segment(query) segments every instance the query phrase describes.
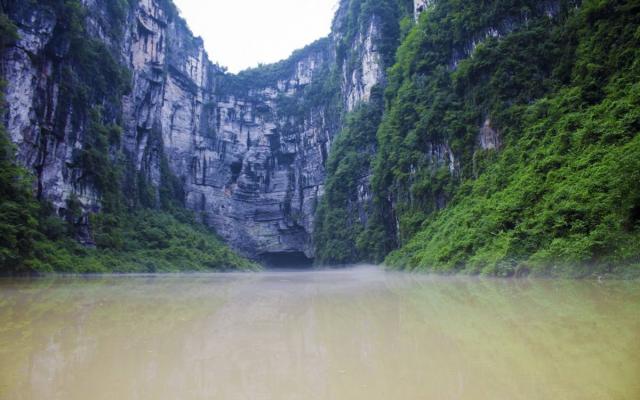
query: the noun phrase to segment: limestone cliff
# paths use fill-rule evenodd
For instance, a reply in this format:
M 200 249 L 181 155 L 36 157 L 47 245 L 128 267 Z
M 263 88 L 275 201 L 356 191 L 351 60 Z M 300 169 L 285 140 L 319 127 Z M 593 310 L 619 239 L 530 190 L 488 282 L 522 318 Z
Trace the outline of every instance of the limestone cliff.
M 325 165 L 333 139 L 341 127 L 343 112 L 352 110 L 358 102 L 367 101 L 373 87 L 385 80 L 378 44 L 381 34 L 375 15 L 358 24 L 355 34 L 348 36 L 341 31 L 343 15 L 337 14 L 332 35 L 294 54 L 291 58 L 275 65 L 231 75 L 210 61 L 200 38 L 195 38 L 172 4 L 165 0 L 140 0 L 129 2 L 87 0 L 62 2 L 46 1 L 10 2 L 5 9 L 19 28 L 20 40 L 2 55 L 2 74 L 7 82 L 6 95 L 8 107 L 4 120 L 18 151 L 18 161 L 35 172 L 38 196 L 51 202 L 62 216 L 70 198 L 79 199 L 86 213 L 99 212 L 104 206 L 103 191 L 78 162 L 78 153 L 86 152 L 93 133 L 92 112 L 99 109 L 99 123 L 121 128 L 120 140 L 109 144 L 109 158 L 126 170 L 124 181 L 119 183 L 126 192 L 145 191 L 158 206 L 161 202 L 163 186 L 173 187 L 183 203 L 216 230 L 233 248 L 250 257 L 267 260 L 284 255 L 315 256 L 311 237 L 317 204 L 324 191 Z M 117 90 L 107 85 L 92 96 L 68 95 L 66 71 L 81 71 L 84 64 L 73 55 L 73 39 L 66 36 L 72 25 L 64 7 L 76 5 L 89 42 L 127 71 L 127 85 Z M 338 44 L 345 44 L 350 58 L 358 60 L 357 65 L 338 63 Z M 91 77 L 84 77 L 89 92 L 93 93 Z M 344 0 L 340 9 L 348 9 L 350 1 Z

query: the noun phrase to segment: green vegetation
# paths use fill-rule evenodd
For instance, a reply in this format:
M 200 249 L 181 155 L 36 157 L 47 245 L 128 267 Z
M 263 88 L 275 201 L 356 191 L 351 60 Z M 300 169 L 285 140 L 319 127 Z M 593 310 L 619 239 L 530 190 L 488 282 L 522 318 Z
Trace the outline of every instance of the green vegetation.
M 341 2 L 338 12 L 339 19 L 334 22 L 334 28 L 340 40 L 336 44 L 337 63 L 339 68 L 346 67 L 347 76 L 350 76 L 354 69 L 361 65 L 360 54 L 353 46 L 358 38 L 359 33 L 364 36 L 372 23 L 380 30 L 376 45 L 378 50 L 382 56 L 384 67 L 393 65 L 395 52 L 400 42 L 402 27 L 407 25 L 413 11 L 413 1 L 409 0 L 351 0 Z
M 640 191 L 638 130 L 640 113 L 639 76 L 640 5 L 633 1 L 611 0 L 568 1 L 496 0 L 481 2 L 442 0 L 435 3 L 410 30 L 405 19 L 398 25 L 402 43 L 395 54 L 395 64 L 389 69 L 383 119 L 375 118 L 376 100 L 352 113 L 335 143 L 329 160 L 326 193 L 318 212 L 316 240 L 320 263 L 380 262 L 388 254 L 384 263 L 395 268 L 510 276 L 530 273 L 578 277 L 608 274 L 640 276 Z M 485 123 L 500 137 L 501 148 L 483 150 L 479 145 L 481 128 Z M 363 177 L 372 172 L 373 201 L 363 203 L 358 196 Z
M 304 59 L 314 55 L 326 61 L 330 53 L 331 42 L 329 38 L 323 38 L 299 50 L 296 50 L 291 56 L 286 59 L 273 64 L 263 65 L 245 70 L 236 75 L 230 74 L 226 74 L 221 77 L 218 89 L 218 93 L 222 95 L 233 94 L 241 94 L 249 95 L 251 90 L 258 90 L 276 86 L 279 81 L 295 76 L 296 67 L 299 62 Z
M 38 236 L 38 223 L 36 218 L 38 204 L 33 197 L 29 176 L 26 171 L 15 164 L 13 152 L 14 148 L 9 139 L 4 127 L 0 127 L 0 271 L 6 271 L 10 269 L 20 272 L 24 271 L 25 266 L 23 261 L 33 257 L 33 244 Z
M 176 208 L 169 212 L 156 209 L 125 209 L 93 215 L 91 223 L 91 235 L 97 246 L 87 247 L 79 244 L 74 238 L 82 235 L 85 226 L 82 220 L 81 204 L 74 197 L 68 201 L 64 219 L 59 218 L 47 203 L 37 201 L 32 194 L 32 180 L 27 171 L 16 165 L 13 154 L 14 148 L 8 139 L 4 128 L 0 128 L 0 273 L 65 272 L 69 273 L 140 272 L 163 272 L 221 270 L 254 270 L 258 266 L 235 254 L 216 237 L 208 228 L 197 222 L 189 212 Z
M 420 233 L 403 249 L 389 257 L 388 263 L 413 267 L 433 267 L 443 271 L 464 268 L 468 271 L 510 275 L 524 269 L 531 269 L 536 272 L 582 274 L 612 272 L 624 265 L 638 261 L 638 214 L 640 194 L 638 180 L 640 141 L 634 131 L 638 123 L 639 88 L 637 84 L 622 80 L 607 89 L 612 95 L 601 103 L 578 110 L 574 108 L 581 94 L 574 88 L 563 91 L 553 98 L 543 100 L 525 109 L 524 136 L 507 148 L 479 179 L 464 183 L 452 206 L 428 220 Z M 562 271 L 557 268 L 579 266 Z
M 163 272 L 220 270 L 254 270 L 258 266 L 235 254 L 216 237 L 208 228 L 197 222 L 189 212 L 175 208 L 171 212 L 154 209 L 121 210 L 92 215 L 91 235 L 96 247 L 85 247 L 75 240 L 86 228 L 82 220 L 81 204 L 74 197 L 67 202 L 67 209 L 64 219 L 59 218 L 47 203 L 35 200 L 32 191 L 32 181 L 26 171 L 15 164 L 13 153 L 14 149 L 7 137 L 5 130 L 0 128 L 0 273 L 65 272 L 69 273 L 140 272 Z
M 144 173 L 135 173 L 131 162 L 121 150 L 120 99 L 129 89 L 129 71 L 121 66 L 104 43 L 87 38 L 84 26 L 85 11 L 79 0 L 49 0 L 37 2 L 50 8 L 57 17 L 56 28 L 46 50 L 54 62 L 52 76 L 61 83 L 54 129 L 40 132 L 44 149 L 48 141 L 69 140 L 80 142 L 73 155 L 73 162 L 69 167 L 73 172 L 78 188 L 90 188 L 99 194 L 101 201 L 100 214 L 88 214 L 77 197 L 70 197 L 64 210 L 54 210 L 45 200 L 37 200 L 33 193 L 33 180 L 27 171 L 16 165 L 13 146 L 4 127 L 0 127 L 0 274 L 13 274 L 58 272 L 77 273 L 201 271 L 205 270 L 256 269 L 256 265 L 235 254 L 209 230 L 184 209 L 184 196 L 181 183 L 169 170 L 166 158 L 161 152 L 160 172 L 162 183 L 158 189 L 148 183 Z M 15 27 L 6 14 L 0 12 L 0 45 L 2 50 L 18 38 Z M 115 21 L 125 18 L 127 1 L 111 0 L 104 5 Z M 20 3 L 8 2 L 7 8 L 19 14 L 21 7 L 34 6 L 33 2 Z M 161 135 L 154 130 L 149 140 L 162 150 Z M 71 126 L 77 137 L 66 138 L 65 128 Z
M 579 9 L 563 1 L 554 19 L 535 9 L 536 2 L 518 2 L 518 8 L 510 1 L 493 1 L 490 6 L 468 2 L 442 1 L 424 15 L 398 51 L 387 95 L 390 106 L 378 134 L 379 153 L 376 162 L 374 186 L 378 199 L 391 199 L 400 228 L 395 234 L 402 247 L 387 257 L 386 263 L 393 267 L 509 276 L 526 273 L 579 276 L 613 273 L 634 275 L 640 273 L 639 177 L 640 143 L 637 135 L 640 124 L 639 48 L 640 4 L 630 1 L 584 1 Z M 454 70 L 450 67 L 457 48 L 464 48 L 464 38 L 472 38 L 507 17 L 512 23 L 519 18 L 499 10 L 523 12 L 528 22 L 500 38 L 486 37 L 468 59 L 460 60 Z M 478 149 L 477 138 L 480 127 L 487 117 L 502 136 L 505 147 L 500 151 Z M 457 158 L 455 173 L 449 173 L 444 165 L 426 157 L 430 145 L 448 144 Z M 444 199 L 447 205 L 443 210 L 438 199 Z
M 344 264 L 361 260 L 369 260 L 369 256 L 365 251 L 368 246 L 361 242 L 370 239 L 372 233 L 366 229 L 366 217 L 371 212 L 360 201 L 360 190 L 369 177 L 371 163 L 375 155 L 375 135 L 381 119 L 383 105 L 381 95 L 376 93 L 370 103 L 363 103 L 348 116 L 344 128 L 334 143 L 327 164 L 327 172 L 328 178 L 325 184 L 325 194 L 317 211 L 315 233 L 316 247 L 316 262 L 323 264 Z
M 383 87 L 377 87 L 372 90 L 370 102 L 361 104 L 344 119 L 344 126 L 334 142 L 326 165 L 327 175 L 325 194 L 317 210 L 315 231 L 316 259 L 317 264 L 346 264 L 362 261 L 379 262 L 394 247 L 384 228 L 385 221 L 380 212 L 373 212 L 381 207 L 379 200 L 369 201 L 371 193 L 361 193 L 362 189 L 368 192 L 372 165 L 376 152 L 376 134 L 384 110 Z M 400 42 L 403 27 L 411 17 L 413 2 L 392 0 L 355 0 L 342 3 L 338 14 L 343 17 L 333 25 L 341 39 L 337 44 L 337 69 L 335 73 L 340 74 L 344 66 L 348 77 L 355 68 L 361 68 L 359 47 L 363 43 L 357 43 L 358 32 L 366 33 L 372 21 L 381 32 L 377 45 L 385 66 L 391 66 L 396 48 Z
M 279 63 L 235 74 L 218 76 L 218 95 L 247 94 L 258 111 L 266 106 L 256 92 L 292 76 L 299 61 L 312 55 L 326 64 L 297 95 L 276 98 L 283 136 L 296 134 L 308 115 L 323 111 L 325 130 L 333 132 L 342 126 L 326 162 L 328 174 L 324 196 L 317 210 L 315 239 L 318 263 L 383 262 L 394 268 L 511 276 L 531 273 L 579 277 L 612 274 L 630 276 L 640 275 L 640 66 L 640 4 L 632 0 L 490 0 L 481 2 L 438 0 L 413 24 L 411 0 L 351 0 L 341 2 L 334 25 L 335 50 L 331 39 L 320 40 Z M 121 152 L 121 98 L 129 89 L 130 76 L 105 44 L 85 37 L 84 9 L 78 0 L 41 0 L 59 18 L 47 51 L 53 62 L 52 76 L 62 84 L 53 129 L 42 133 L 42 143 L 64 138 L 69 123 L 79 144 L 69 167 L 77 177 L 78 187 L 96 189 L 102 200 L 101 214 L 92 216 L 90 232 L 79 199 L 71 198 L 64 210 L 54 210 L 31 196 L 32 183 L 27 173 L 16 165 L 6 132 L 0 131 L 0 267 L 6 272 L 45 271 L 166 271 L 182 269 L 253 268 L 252 264 L 234 255 L 192 217 L 184 215 L 183 183 L 169 170 L 159 130 L 148 132 L 148 151 L 156 151 L 160 161 L 160 188 L 150 182 L 151 171 L 136 171 L 128 155 Z M 370 102 L 345 115 L 340 94 L 342 79 L 361 68 L 359 38 L 375 22 L 382 35 L 376 44 L 389 74 L 385 86 L 374 88 Z M 105 15 L 114 20 L 125 19 L 130 1 L 110 0 L 105 3 Z M 0 46 L 6 46 L 16 39 L 16 29 L 4 13 L 0 17 Z M 480 146 L 483 125 L 499 140 L 497 148 Z M 9 1 L 2 7 L 15 13 L 35 1 Z M 96 244 L 96 249 L 79 246 L 72 238 Z M 122 34 L 116 27 L 109 33 L 115 41 Z
M 4 128 L 0 128 L 0 273 L 33 273 L 62 272 L 71 273 L 138 272 L 163 272 L 221 270 L 239 269 L 244 270 L 257 269 L 256 265 L 235 254 L 204 226 L 196 221 L 190 213 L 175 208 L 171 213 L 152 209 L 124 210 L 93 215 L 91 225 L 95 247 L 87 247 L 80 244 L 74 239 L 80 235 L 85 227 L 81 219 L 82 215 L 80 203 L 74 197 L 68 201 L 66 214 L 64 220 L 55 215 L 47 203 L 35 200 L 32 191 L 32 181 L 26 171 L 15 164 L 13 155 L 14 149 L 7 137 Z
M 9 138 L 4 125 L 0 125 L 0 271 L 4 271 L 8 268 L 14 268 L 21 273 L 23 269 L 23 260 L 33 258 L 33 243 L 38 234 L 36 214 L 38 205 L 32 194 L 30 177 L 24 169 L 16 165 L 14 158 L 14 147 Z M 17 30 L 15 26 L 4 13 L 0 13 L 0 51 L 18 39 Z M 0 111 L 4 110 L 4 100 L 0 97 Z M 0 82 L 0 92 L 5 83 Z
M 99 273 L 111 272 L 122 273 L 136 272 L 141 273 L 157 272 L 247 270 L 256 270 L 258 266 L 235 254 L 209 231 L 205 226 L 198 223 L 186 212 L 176 216 L 155 210 L 142 210 L 119 215 L 115 214 L 100 214 L 93 217 L 92 226 L 97 248 L 88 248 L 80 245 L 66 233 L 64 229 L 73 229 L 73 224 L 53 229 L 51 225 L 46 227 L 51 239 L 37 241 L 35 247 L 35 257 L 31 262 L 31 268 L 38 272 Z M 59 219 L 53 220 L 49 219 L 49 223 L 59 223 Z M 59 235 L 56 239 L 55 232 Z

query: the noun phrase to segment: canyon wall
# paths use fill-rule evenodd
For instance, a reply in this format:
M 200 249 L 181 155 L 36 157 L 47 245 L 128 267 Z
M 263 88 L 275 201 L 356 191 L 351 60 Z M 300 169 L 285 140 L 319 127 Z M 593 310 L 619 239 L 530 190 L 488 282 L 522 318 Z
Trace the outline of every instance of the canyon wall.
M 121 185 L 126 193 L 145 192 L 159 208 L 164 187 L 173 187 L 182 204 L 196 213 L 237 251 L 258 260 L 290 256 L 314 258 L 313 236 L 315 210 L 324 190 L 325 165 L 333 139 L 342 127 L 342 113 L 369 99 L 372 88 L 385 79 L 376 44 L 381 34 L 375 16 L 359 22 L 356 34 L 348 38 L 340 32 L 342 10 L 348 9 L 350 1 L 343 1 L 335 21 L 333 33 L 277 64 L 232 75 L 210 61 L 201 39 L 195 37 L 170 1 L 142 0 L 131 2 L 84 0 L 77 2 L 36 1 L 28 3 L 12 2 L 7 6 L 10 17 L 17 23 L 20 39 L 2 55 L 2 73 L 7 83 L 5 97 L 8 105 L 4 120 L 16 148 L 19 162 L 35 173 L 38 197 L 52 202 L 59 215 L 64 216 L 70 199 L 79 200 L 86 215 L 104 210 L 104 194 L 78 159 L 78 155 L 91 150 L 88 146 L 95 134 L 92 119 L 98 109 L 100 124 L 119 128 L 119 141 L 109 144 L 109 159 L 126 171 Z M 91 48 L 104 49 L 126 72 L 127 87 L 117 92 L 107 84 L 94 96 L 68 95 L 66 72 L 81 70 L 84 62 L 73 57 L 74 38 L 66 36 L 73 23 L 66 14 L 69 3 L 78 3 L 82 24 Z M 361 60 L 355 67 L 337 63 L 336 42 L 346 42 L 349 56 Z M 90 226 L 81 240 L 91 244 Z M 90 74 L 84 82 L 91 93 L 93 84 Z

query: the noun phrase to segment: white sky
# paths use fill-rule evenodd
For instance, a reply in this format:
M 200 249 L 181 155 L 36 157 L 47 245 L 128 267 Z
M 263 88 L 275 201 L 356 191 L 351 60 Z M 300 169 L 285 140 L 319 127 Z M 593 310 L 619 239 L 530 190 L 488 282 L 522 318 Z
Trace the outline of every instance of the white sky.
M 205 46 L 211 60 L 229 68 L 233 73 L 255 66 L 259 63 L 271 63 L 287 58 L 293 51 L 329 34 L 331 24 L 338 0 L 174 0 L 194 34 L 203 38 Z

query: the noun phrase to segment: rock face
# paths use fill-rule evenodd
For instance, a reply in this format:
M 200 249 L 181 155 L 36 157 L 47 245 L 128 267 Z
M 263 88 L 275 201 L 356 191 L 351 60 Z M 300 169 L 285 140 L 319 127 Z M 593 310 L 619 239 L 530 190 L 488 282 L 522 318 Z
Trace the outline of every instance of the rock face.
M 366 30 L 359 32 L 350 50 L 352 54 L 357 54 L 356 59 L 360 61 L 355 68 L 348 63 L 343 63 L 342 68 L 343 89 L 345 97 L 347 111 L 351 111 L 362 101 L 369 101 L 372 89 L 377 85 L 384 81 L 384 67 L 381 54 L 377 44 L 381 37 L 381 33 L 379 29 L 379 23 L 375 17 L 371 19 Z
M 341 109 L 351 110 L 359 102 L 368 100 L 372 88 L 385 78 L 376 44 L 380 34 L 375 18 L 363 26 L 351 43 L 350 50 L 362 61 L 354 71 L 342 71 L 342 82 L 328 95 L 309 101 L 317 87 L 327 87 L 325 82 L 336 67 L 336 40 L 341 36 L 338 32 L 293 55 L 291 59 L 265 69 L 277 67 L 277 74 L 252 71 L 261 79 L 250 79 L 251 73 L 234 77 L 210 61 L 200 38 L 195 38 L 170 2 L 158 0 L 139 0 L 123 11 L 124 26 L 118 35 L 111 34 L 114 23 L 108 3 L 96 0 L 81 0 L 87 11 L 84 23 L 90 38 L 104 44 L 131 75 L 130 90 L 109 108 L 119 109 L 118 120 L 123 132 L 118 150 L 124 153 L 132 166 L 134 175 L 151 184 L 157 195 L 168 174 L 179 183 L 184 194 L 184 204 L 210 225 L 236 250 L 252 258 L 275 260 L 279 257 L 314 257 L 311 237 L 316 206 L 323 193 L 326 160 L 334 137 L 341 128 Z M 100 192 L 81 180 L 82 171 L 74 165 L 74 152 L 84 146 L 83 137 L 90 134 L 87 121 L 72 124 L 71 117 L 61 120 L 55 116 L 79 114 L 72 104 L 61 103 L 61 77 L 53 72 L 69 50 L 60 45 L 58 60 L 50 54 L 55 29 L 63 29 L 61 16 L 48 6 L 37 5 L 9 14 L 19 27 L 20 40 L 2 55 L 2 73 L 8 83 L 5 96 L 9 106 L 4 120 L 18 151 L 18 160 L 36 173 L 39 196 L 50 201 L 62 215 L 70 196 L 78 197 L 86 212 L 98 212 L 101 208 Z M 335 109 L 335 98 L 344 106 Z
M 498 131 L 493 128 L 490 119 L 486 119 L 482 127 L 479 132 L 478 138 L 478 142 L 479 146 L 482 150 L 499 150 L 502 146 L 502 140 L 501 136 Z
M 89 188 L 73 186 L 74 173 L 67 168 L 72 162 L 72 153 L 77 141 L 70 124 L 61 124 L 55 119 L 58 113 L 60 84 L 52 79 L 52 61 L 48 60 L 40 63 L 34 62 L 34 58 L 44 53 L 47 45 L 52 37 L 57 18 L 51 10 L 44 8 L 37 8 L 28 14 L 21 16 L 19 33 L 21 38 L 17 44 L 8 49 L 2 58 L 3 77 L 7 84 L 5 95 L 7 110 L 4 121 L 12 140 L 17 146 L 17 160 L 24 165 L 32 168 L 37 178 L 37 193 L 47 198 L 58 208 L 64 208 L 69 197 L 74 193 L 88 206 L 96 206 L 99 202 L 96 193 Z
M 414 18 L 417 20 L 421 14 L 425 11 L 433 4 L 435 0 L 414 0 Z
M 290 101 L 298 105 L 297 99 L 313 81 L 316 74 L 331 62 L 331 53 L 325 42 L 292 62 L 293 74 L 285 79 L 279 79 L 261 88 L 252 88 L 245 94 L 233 93 L 213 96 L 208 125 L 202 135 L 196 135 L 197 144 L 190 143 L 191 133 L 186 130 L 181 144 L 174 140 L 173 144 L 165 142 L 171 165 L 182 168 L 177 175 L 186 177 L 187 206 L 203 214 L 207 222 L 234 247 L 251 256 L 262 257 L 271 254 L 303 253 L 310 258 L 314 255 L 310 235 L 313 228 L 313 217 L 318 199 L 322 194 L 324 179 L 324 165 L 335 130 L 323 106 L 305 108 L 300 112 L 297 106 L 295 115 L 282 108 Z

